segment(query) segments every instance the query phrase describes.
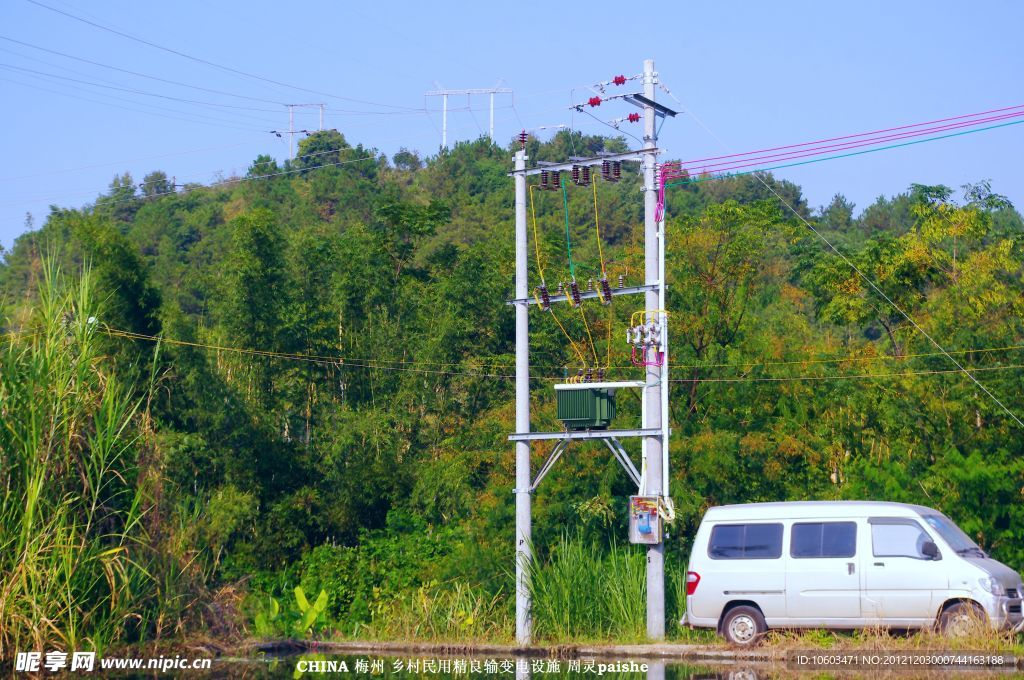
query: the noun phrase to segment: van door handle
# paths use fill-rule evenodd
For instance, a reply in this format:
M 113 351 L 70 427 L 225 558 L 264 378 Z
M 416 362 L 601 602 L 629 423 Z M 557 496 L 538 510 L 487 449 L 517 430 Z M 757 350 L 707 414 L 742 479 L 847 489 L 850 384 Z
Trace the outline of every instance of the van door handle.
M 855 563 L 849 561 L 848 566 L 848 574 L 852 574 L 851 575 L 855 573 Z
M 884 562 L 876 562 L 875 561 L 874 566 L 878 566 L 883 567 L 885 566 Z

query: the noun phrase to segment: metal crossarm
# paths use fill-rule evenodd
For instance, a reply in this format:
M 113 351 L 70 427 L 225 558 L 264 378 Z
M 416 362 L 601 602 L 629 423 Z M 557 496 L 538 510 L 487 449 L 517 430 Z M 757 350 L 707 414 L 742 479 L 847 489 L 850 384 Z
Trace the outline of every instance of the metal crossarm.
M 651 291 L 657 290 L 657 285 L 640 285 L 636 286 L 617 288 L 612 288 L 611 291 L 613 296 L 645 293 Z M 525 304 L 530 305 L 538 304 L 537 298 L 532 297 L 514 299 L 505 301 L 507 305 Z M 581 291 L 580 296 L 581 299 L 591 299 L 600 297 L 600 291 Z M 550 303 L 564 302 L 568 300 L 568 296 L 564 294 L 556 294 L 548 296 Z
M 642 109 L 646 107 L 652 107 L 655 111 L 656 115 L 662 117 L 668 116 L 675 117 L 677 112 L 640 94 L 632 94 L 621 97 L 626 101 Z
M 660 149 L 655 148 L 650 150 L 636 151 L 612 154 L 605 154 L 584 160 L 579 160 L 563 163 L 546 164 L 532 169 L 515 170 L 506 174 L 510 176 L 523 175 L 531 176 L 543 172 L 569 170 L 574 166 L 595 166 L 600 165 L 605 161 L 642 161 L 650 152 L 661 153 Z
M 659 428 L 644 428 L 640 429 L 602 430 L 563 431 L 557 432 L 535 432 L 517 433 L 509 435 L 509 440 L 514 442 L 546 440 L 582 440 L 635 437 L 647 437 L 660 438 L 664 432 Z

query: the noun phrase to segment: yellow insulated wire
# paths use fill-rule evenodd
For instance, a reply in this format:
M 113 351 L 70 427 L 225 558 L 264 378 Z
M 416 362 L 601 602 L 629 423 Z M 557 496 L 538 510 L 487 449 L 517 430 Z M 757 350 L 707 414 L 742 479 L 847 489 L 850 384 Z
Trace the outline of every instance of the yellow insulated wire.
M 573 350 L 577 355 L 585 368 L 588 367 L 587 361 L 584 354 L 579 348 L 576 342 L 572 340 L 572 339 L 563 325 L 554 312 L 553 308 L 549 308 L 552 317 L 565 336 Z
M 535 250 L 538 269 L 542 284 L 545 284 L 545 280 L 544 271 L 541 258 L 537 225 L 533 193 L 536 185 L 530 185 L 529 190 L 530 204 L 534 237 Z
M 611 368 L 612 340 L 612 328 L 614 320 L 614 308 L 612 304 L 608 304 L 609 315 L 607 329 L 607 352 L 605 369 L 608 370 Z
M 595 225 L 600 261 L 602 277 L 607 278 L 606 270 L 599 224 L 597 192 L 596 188 L 597 184 L 596 180 L 592 182 L 593 192 L 594 209 Z
M 579 310 L 581 318 L 582 318 L 594 357 L 595 361 L 595 367 L 600 367 L 600 361 L 596 349 L 589 325 L 581 304 L 577 309 Z

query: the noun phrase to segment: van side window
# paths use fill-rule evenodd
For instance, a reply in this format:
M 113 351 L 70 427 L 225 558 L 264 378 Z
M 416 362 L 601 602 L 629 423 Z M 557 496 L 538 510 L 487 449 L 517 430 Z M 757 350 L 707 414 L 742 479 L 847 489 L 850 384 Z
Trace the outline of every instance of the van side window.
M 917 559 L 928 559 L 922 549 L 924 544 L 932 540 L 930 536 L 922 530 L 920 526 L 912 520 L 900 521 L 890 521 L 870 520 L 871 524 L 873 555 L 877 557 L 909 557 Z
M 856 522 L 817 522 L 815 523 L 794 523 L 791 532 L 791 556 L 795 558 L 846 558 L 853 557 L 856 552 Z
M 709 557 L 713 559 L 775 559 L 781 557 L 783 524 L 775 524 L 752 524 L 718 525 L 713 527 L 708 550 Z

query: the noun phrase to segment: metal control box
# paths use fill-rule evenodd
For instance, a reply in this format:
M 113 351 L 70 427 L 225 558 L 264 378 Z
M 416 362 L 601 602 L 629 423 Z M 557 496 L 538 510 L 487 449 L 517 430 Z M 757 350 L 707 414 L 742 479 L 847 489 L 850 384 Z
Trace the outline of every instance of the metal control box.
M 629 502 L 629 542 L 633 544 L 659 544 L 662 540 L 662 520 L 659 510 L 659 498 L 655 496 L 631 496 Z
M 615 401 L 614 390 L 606 389 L 588 388 L 590 389 L 569 389 L 557 391 L 557 416 L 569 430 L 604 429 L 608 428 L 615 416 Z

